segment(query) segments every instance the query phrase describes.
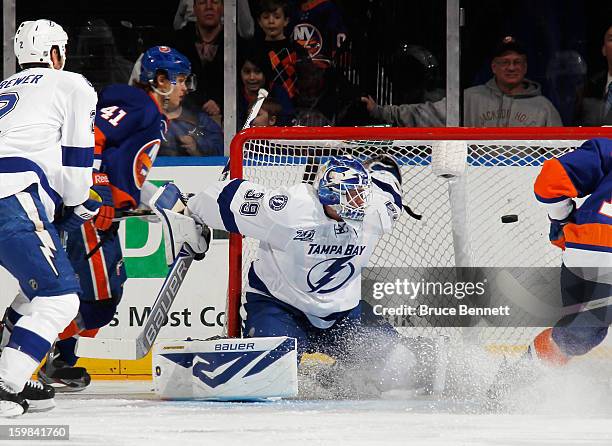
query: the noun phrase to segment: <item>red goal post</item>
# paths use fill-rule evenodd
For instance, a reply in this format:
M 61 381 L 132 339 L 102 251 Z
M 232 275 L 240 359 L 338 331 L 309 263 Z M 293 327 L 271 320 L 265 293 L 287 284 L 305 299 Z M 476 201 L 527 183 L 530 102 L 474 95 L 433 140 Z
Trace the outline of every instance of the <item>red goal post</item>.
M 303 164 L 308 172 L 308 160 L 323 158 L 326 154 L 349 153 L 357 154 L 390 150 L 406 156 L 411 160 L 402 166 L 403 175 L 407 174 L 413 182 L 405 185 L 409 205 L 413 206 L 415 198 L 422 198 L 422 206 L 429 208 L 432 195 L 439 194 L 437 200 L 451 200 L 450 207 L 456 206 L 455 198 L 450 199 L 433 177 L 429 165 L 433 156 L 443 141 L 465 141 L 472 152 L 465 161 L 468 167 L 472 162 L 487 168 L 478 170 L 467 182 L 474 196 L 488 193 L 500 185 L 513 189 L 518 184 L 525 188 L 525 196 L 531 188 L 531 178 L 536 167 L 545 159 L 556 156 L 574 148 L 584 140 L 601 137 L 612 138 L 612 128 L 601 127 L 583 128 L 398 128 L 374 127 L 259 127 L 241 131 L 232 139 L 230 151 L 230 178 L 245 178 L 259 183 L 259 174 L 271 187 L 298 181 L 304 173 L 295 173 L 293 163 Z M 377 264 L 388 266 L 389 253 L 402 247 L 397 245 L 406 243 L 405 252 L 420 258 L 451 264 L 458 264 L 462 249 L 469 250 L 468 257 L 474 257 L 469 241 L 462 247 L 462 231 L 469 235 L 470 230 L 466 227 L 440 238 L 436 228 L 411 241 L 404 236 L 384 243 L 381 256 L 372 259 Z M 241 325 L 240 312 L 244 265 L 253 258 L 253 249 L 244 257 L 242 236 L 230 233 L 228 301 L 226 319 L 227 336 L 239 338 Z M 484 246 L 474 246 L 473 251 L 494 252 L 497 231 L 492 227 Z M 489 167 L 529 167 L 520 171 L 511 168 L 499 182 Z M 465 222 L 458 222 L 452 208 L 450 220 L 440 224 L 463 226 Z M 420 196 L 414 197 L 414 190 L 422 184 L 434 182 L 430 189 L 416 192 Z M 433 211 L 442 216 L 450 212 L 445 208 Z M 455 192 L 461 201 L 463 192 L 449 191 L 451 198 Z M 496 207 L 500 197 L 491 197 L 490 200 Z M 274 175 L 266 175 L 266 166 L 275 171 Z M 477 262 L 488 262 L 487 257 L 482 254 Z M 526 179 L 515 173 L 530 172 Z M 464 207 L 471 209 L 475 204 L 467 203 Z M 516 201 L 532 199 L 521 196 Z M 418 199 L 415 211 L 420 212 Z M 551 263 L 550 258 L 540 261 Z M 490 259 L 494 264 L 500 259 Z

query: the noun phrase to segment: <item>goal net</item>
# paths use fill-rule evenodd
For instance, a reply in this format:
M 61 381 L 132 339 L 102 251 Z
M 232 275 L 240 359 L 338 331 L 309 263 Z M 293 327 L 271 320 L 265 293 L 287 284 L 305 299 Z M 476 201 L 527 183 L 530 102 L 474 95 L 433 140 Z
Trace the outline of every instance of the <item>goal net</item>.
M 365 278 L 384 282 L 390 267 L 552 267 L 561 265 L 561 252 L 548 242 L 549 223 L 546 213 L 536 202 L 533 191 L 534 181 L 544 161 L 572 150 L 591 137 L 612 136 L 612 129 L 512 129 L 479 129 L 457 128 L 432 129 L 390 128 L 258 128 L 239 133 L 231 143 L 231 178 L 242 178 L 271 187 L 312 181 L 318 168 L 330 156 L 347 153 L 363 161 L 376 154 L 391 154 L 398 160 L 402 170 L 404 203 L 423 218 L 418 220 L 404 212 L 391 233 L 381 238 L 368 265 L 381 268 L 367 269 Z M 489 327 L 485 324 L 476 328 L 439 327 L 435 319 L 413 317 L 408 320 L 392 321 L 405 335 L 448 335 L 450 339 L 471 339 L 491 349 L 524 349 L 541 329 L 534 327 Z M 230 239 L 230 279 L 227 315 L 227 331 L 230 336 L 240 336 L 240 304 L 243 297 L 242 288 L 250 262 L 255 258 L 258 241 L 233 235 Z M 503 216 L 513 216 L 508 223 L 501 222 Z

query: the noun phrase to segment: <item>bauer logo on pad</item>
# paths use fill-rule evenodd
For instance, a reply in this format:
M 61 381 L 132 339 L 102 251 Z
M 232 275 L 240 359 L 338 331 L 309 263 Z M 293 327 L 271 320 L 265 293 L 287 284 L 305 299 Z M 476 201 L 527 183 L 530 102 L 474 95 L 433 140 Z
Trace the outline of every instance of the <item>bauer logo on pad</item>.
M 243 399 L 294 396 L 297 392 L 297 357 L 296 342 L 295 338 L 277 337 L 271 338 L 229 339 L 202 341 L 179 341 L 157 345 L 153 356 L 155 391 L 164 398 L 186 398 Z M 169 353 L 166 348 L 170 345 L 185 345 L 186 352 Z

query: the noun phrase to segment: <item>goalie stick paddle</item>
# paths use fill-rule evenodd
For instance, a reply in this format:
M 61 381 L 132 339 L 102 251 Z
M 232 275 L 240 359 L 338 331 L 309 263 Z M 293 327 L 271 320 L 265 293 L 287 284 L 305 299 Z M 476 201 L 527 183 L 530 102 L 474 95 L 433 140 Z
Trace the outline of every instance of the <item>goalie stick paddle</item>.
M 250 112 L 243 126 L 242 130 L 250 128 L 251 123 L 255 118 L 268 95 L 268 91 L 262 88 L 258 90 L 257 99 L 251 108 Z M 230 165 L 229 158 L 221 174 L 219 181 L 225 181 L 229 175 Z
M 169 271 L 140 333 L 136 339 L 108 339 L 81 337 L 77 340 L 76 355 L 80 357 L 86 357 L 108 359 L 115 359 L 134 360 L 143 358 L 151 350 L 152 346 L 165 322 L 171 306 L 176 297 L 190 266 L 194 259 L 194 252 L 184 243 Z

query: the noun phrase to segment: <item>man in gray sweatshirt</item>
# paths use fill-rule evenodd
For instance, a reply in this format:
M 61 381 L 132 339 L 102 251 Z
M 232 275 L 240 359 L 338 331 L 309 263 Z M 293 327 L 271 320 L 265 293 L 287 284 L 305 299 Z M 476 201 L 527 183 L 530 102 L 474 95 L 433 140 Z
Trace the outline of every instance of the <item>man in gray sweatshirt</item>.
M 464 91 L 464 127 L 518 127 L 541 126 L 562 126 L 561 117 L 551 102 L 541 94 L 541 88 L 539 84 L 525 78 L 527 67 L 526 53 L 521 45 L 511 36 L 507 36 L 501 41 L 494 54 L 491 66 L 494 77 L 484 84 L 469 88 Z M 416 127 L 441 127 L 446 125 L 446 98 L 436 102 L 380 106 L 370 96 L 360 98 L 366 105 L 371 117 L 395 126 Z

